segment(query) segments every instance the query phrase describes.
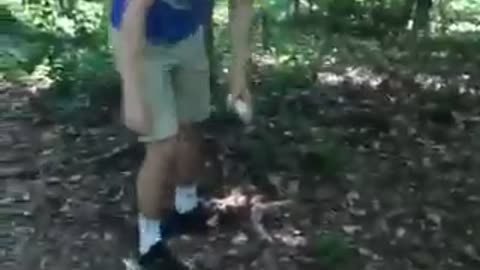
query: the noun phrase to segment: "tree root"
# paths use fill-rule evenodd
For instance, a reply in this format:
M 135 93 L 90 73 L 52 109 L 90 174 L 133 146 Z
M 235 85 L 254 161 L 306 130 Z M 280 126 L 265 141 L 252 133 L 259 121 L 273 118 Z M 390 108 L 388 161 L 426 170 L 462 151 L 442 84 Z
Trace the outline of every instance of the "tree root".
M 258 237 L 263 241 L 267 241 L 268 243 L 272 243 L 273 239 L 266 229 L 262 222 L 262 220 L 265 214 L 270 213 L 276 210 L 281 207 L 288 205 L 293 202 L 289 200 L 283 200 L 281 201 L 276 201 L 265 203 L 258 202 L 254 203 L 251 209 L 250 219 L 253 227 Z
M 81 160 L 78 162 L 82 165 L 88 165 L 100 162 L 108 161 L 116 157 L 126 153 L 130 151 L 136 147 L 138 145 L 135 143 L 125 143 L 121 145 L 116 147 L 110 151 L 106 153 L 96 156 Z
M 284 206 L 294 203 L 290 200 L 283 200 L 281 201 L 275 201 L 266 203 L 258 202 L 254 203 L 251 209 L 250 220 L 253 228 L 257 236 L 263 243 L 263 250 L 260 258 L 264 265 L 265 269 L 270 270 L 279 270 L 280 268 L 277 260 L 277 256 L 273 237 L 269 234 L 264 225 L 262 221 L 264 216 L 268 213 L 273 212 Z

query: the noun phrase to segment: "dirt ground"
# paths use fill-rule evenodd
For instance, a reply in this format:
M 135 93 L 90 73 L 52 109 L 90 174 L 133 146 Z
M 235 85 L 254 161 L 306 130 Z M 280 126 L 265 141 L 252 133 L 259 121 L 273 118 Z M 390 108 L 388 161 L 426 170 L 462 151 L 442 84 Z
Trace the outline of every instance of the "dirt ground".
M 436 270 L 480 269 L 480 198 L 479 165 L 480 100 L 473 94 L 434 93 L 422 90 L 414 82 L 389 79 L 376 90 L 369 86 L 345 83 L 338 87 L 327 87 L 280 96 L 273 95 L 266 97 L 273 106 L 265 106 L 252 127 L 245 128 L 227 119 L 213 119 L 204 127 L 209 146 L 210 159 L 206 188 L 217 205 L 240 206 L 232 209 L 235 225 L 217 225 L 210 235 L 202 236 L 187 236 L 171 241 L 174 248 L 193 269 L 289 269 L 350 269 L 381 270 L 432 269 Z M 3 209 L 7 209 L 9 233 L 5 235 L 10 247 L 2 253 L 1 269 L 49 270 L 100 269 L 104 270 L 123 269 L 122 258 L 129 256 L 136 246 L 136 233 L 133 179 L 142 156 L 142 148 L 121 128 L 112 124 L 82 128 L 42 122 L 42 115 L 33 106 L 26 86 L 4 84 L 0 91 L 1 122 L 0 127 L 0 178 L 5 195 L 0 200 Z M 292 200 L 291 204 L 275 209 L 260 222 L 252 222 L 251 217 L 271 201 Z M 264 224 L 272 242 L 262 241 L 256 223 Z M 230 195 L 230 200 L 217 201 Z

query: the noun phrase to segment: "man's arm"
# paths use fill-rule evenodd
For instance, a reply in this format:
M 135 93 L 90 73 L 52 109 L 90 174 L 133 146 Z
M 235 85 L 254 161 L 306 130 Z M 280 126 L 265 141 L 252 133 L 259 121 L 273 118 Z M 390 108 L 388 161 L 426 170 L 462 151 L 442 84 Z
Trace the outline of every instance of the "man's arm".
M 229 72 L 231 101 L 230 101 L 237 111 L 242 119 L 249 123 L 252 103 L 249 88 L 247 75 L 251 51 L 250 42 L 250 29 L 252 24 L 253 10 L 253 0 L 230 0 L 229 5 L 229 23 L 232 52 L 233 56 Z
M 142 51 L 145 41 L 145 26 L 146 10 L 153 2 L 153 0 L 127 0 L 127 6 L 122 19 L 122 23 L 120 29 L 120 41 L 122 49 L 119 56 L 120 58 L 120 70 L 123 82 L 127 88 L 134 87 L 132 88 L 137 88 L 140 81 L 139 79 L 140 67 L 140 62 Z
M 123 116 L 125 124 L 128 128 L 138 133 L 143 134 L 147 133 L 150 128 L 150 117 L 144 104 L 141 81 L 143 71 L 141 61 L 144 47 L 146 39 L 145 34 L 145 21 L 147 8 L 152 4 L 153 0 L 127 0 L 127 6 L 122 21 L 119 32 L 119 37 L 120 49 L 118 53 L 118 69 L 120 73 L 122 81 L 123 105 Z

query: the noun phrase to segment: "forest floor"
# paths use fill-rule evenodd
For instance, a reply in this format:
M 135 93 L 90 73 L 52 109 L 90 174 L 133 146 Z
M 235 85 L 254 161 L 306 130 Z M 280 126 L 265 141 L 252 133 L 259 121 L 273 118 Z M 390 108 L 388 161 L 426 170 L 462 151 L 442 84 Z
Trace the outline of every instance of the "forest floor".
M 258 98 L 259 113 L 251 127 L 245 127 L 230 118 L 215 116 L 205 126 L 205 135 L 209 142 L 208 193 L 219 206 L 238 207 L 234 215 L 238 219 L 235 226 L 217 225 L 211 234 L 204 236 L 185 236 L 172 241 L 172 246 L 193 269 L 263 269 L 267 270 L 324 269 L 406 270 L 411 269 L 480 269 L 480 125 L 480 100 L 477 92 L 457 91 L 480 85 L 472 77 L 466 85 L 457 83 L 433 92 L 412 79 L 389 75 L 374 79 L 344 78 L 326 72 L 316 74 L 316 83 L 307 88 L 283 95 L 273 91 Z M 136 227 L 133 181 L 143 150 L 119 125 L 107 124 L 91 127 L 79 127 L 42 121 L 44 115 L 32 106 L 31 87 L 4 83 L 0 90 L 1 123 L 0 128 L 0 176 L 7 195 L 0 202 L 9 212 L 10 248 L 4 251 L 1 269 L 49 270 L 100 269 L 104 270 L 123 269 L 122 258 L 129 256 L 136 246 Z M 284 200 L 292 202 L 267 213 L 264 220 L 256 219 L 271 202 Z M 263 234 L 258 228 L 264 226 L 271 241 L 259 241 Z

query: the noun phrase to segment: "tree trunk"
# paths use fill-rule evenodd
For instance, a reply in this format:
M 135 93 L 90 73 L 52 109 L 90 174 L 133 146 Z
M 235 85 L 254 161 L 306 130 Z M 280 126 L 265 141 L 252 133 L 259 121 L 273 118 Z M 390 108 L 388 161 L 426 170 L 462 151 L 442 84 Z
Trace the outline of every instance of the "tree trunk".
M 401 19 L 402 28 L 405 30 L 409 24 L 409 23 L 412 18 L 414 9 L 415 9 L 416 4 L 416 0 L 406 0 L 403 5 Z
M 417 36 L 421 35 L 424 36 L 428 36 L 429 32 L 430 24 L 430 11 L 433 5 L 433 4 L 432 0 L 417 0 L 416 3 L 413 28 L 414 35 Z
M 437 7 L 440 24 L 439 29 L 440 33 L 445 34 L 447 34 L 446 33 L 448 29 L 448 18 L 446 8 L 447 10 L 448 4 L 451 2 L 448 0 L 439 0 L 437 4 Z
M 210 69 L 210 84 L 212 88 L 216 83 L 216 73 L 217 63 L 215 55 L 214 44 L 215 41 L 213 23 L 213 13 L 215 5 L 215 0 L 209 0 L 209 10 L 208 19 L 205 30 L 204 34 L 205 46 L 207 53 Z
M 229 0 L 229 24 L 232 52 L 232 60 L 229 71 L 230 91 L 233 97 L 236 98 L 250 99 L 249 82 L 247 77 L 251 51 L 250 36 L 253 14 L 253 0 Z
M 299 16 L 300 8 L 300 0 L 293 0 L 293 10 L 292 15 L 293 19 L 297 18 L 298 14 Z
M 260 12 L 261 12 L 261 28 L 262 46 L 263 50 L 267 51 L 270 47 L 270 32 L 269 24 L 270 26 L 268 15 L 265 11 L 265 10 L 262 9 Z
M 311 16 L 314 12 L 314 1 L 312 0 L 308 0 L 309 12 L 309 13 Z

